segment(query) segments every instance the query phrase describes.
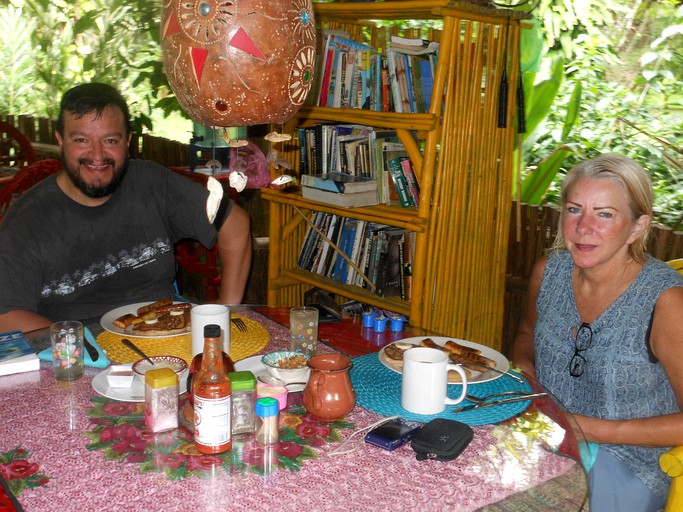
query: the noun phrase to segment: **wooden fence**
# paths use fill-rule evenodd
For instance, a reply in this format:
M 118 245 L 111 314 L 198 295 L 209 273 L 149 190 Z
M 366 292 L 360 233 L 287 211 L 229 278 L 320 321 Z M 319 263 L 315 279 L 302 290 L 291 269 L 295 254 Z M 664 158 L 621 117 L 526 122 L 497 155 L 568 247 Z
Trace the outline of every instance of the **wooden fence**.
M 503 351 L 508 355 L 527 304 L 529 278 L 533 264 L 553 243 L 559 220 L 559 211 L 553 206 L 540 207 L 513 203 L 509 236 L 506 278 L 503 343 Z M 166 166 L 184 166 L 189 164 L 189 144 L 174 141 L 145 134 L 134 139 L 131 144 L 131 157 L 151 160 Z M 25 116 L 3 116 L 4 120 L 15 125 L 37 145 L 39 158 L 54 158 L 55 122 L 50 120 Z M 655 226 L 648 243 L 648 252 L 659 259 L 666 261 L 683 257 L 683 232 L 675 232 L 665 226 Z M 264 268 L 268 249 L 267 238 L 268 209 L 258 194 L 254 193 L 244 202 L 252 220 L 252 230 L 260 248 L 255 256 L 255 261 Z M 266 296 L 266 278 L 257 271 L 250 283 L 259 286 L 254 295 L 260 298 Z M 46 153 L 41 153 L 40 148 L 45 148 Z

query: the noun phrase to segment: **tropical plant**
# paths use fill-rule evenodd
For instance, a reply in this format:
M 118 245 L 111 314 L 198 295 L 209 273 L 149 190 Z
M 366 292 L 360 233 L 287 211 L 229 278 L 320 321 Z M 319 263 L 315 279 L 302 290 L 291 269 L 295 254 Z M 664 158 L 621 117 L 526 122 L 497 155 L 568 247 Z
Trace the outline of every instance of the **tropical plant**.
M 547 12 L 551 2 L 542 2 L 538 14 L 544 21 L 545 47 L 539 70 L 531 69 L 523 70 L 528 132 L 521 137 L 522 158 L 520 195 L 523 201 L 537 204 L 556 201 L 558 185 L 565 171 L 583 159 L 607 151 L 623 153 L 641 162 L 650 173 L 655 189 L 658 220 L 674 226 L 681 223 L 681 170 L 683 163 L 680 156 L 683 137 L 683 118 L 681 114 L 681 93 L 676 84 L 683 72 L 683 56 L 680 52 L 683 8 L 672 9 L 673 1 L 667 0 L 657 7 L 667 16 L 653 25 L 652 30 L 662 36 L 652 38 L 651 46 L 636 53 L 637 42 L 625 43 L 621 34 L 630 13 L 626 2 L 610 2 L 613 9 L 611 13 L 601 5 L 602 12 L 585 11 L 581 17 Z M 571 6 L 586 6 L 588 2 L 573 2 Z M 633 53 L 644 55 L 639 64 Z M 631 51 L 622 58 L 625 47 Z M 522 65 L 525 53 L 522 45 Z

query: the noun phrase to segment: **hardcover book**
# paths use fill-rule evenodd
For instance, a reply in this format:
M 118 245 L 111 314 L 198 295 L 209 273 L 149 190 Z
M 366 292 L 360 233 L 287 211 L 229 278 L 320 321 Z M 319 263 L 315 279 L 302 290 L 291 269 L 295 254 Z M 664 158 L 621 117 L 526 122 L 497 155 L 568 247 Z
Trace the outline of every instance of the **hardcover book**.
M 377 179 L 348 175 L 341 173 L 325 173 L 327 174 L 307 175 L 301 175 L 301 185 L 337 193 L 353 193 L 371 191 L 377 191 Z
M 369 191 L 346 194 L 347 193 L 337 193 L 312 187 L 302 186 L 302 194 L 304 198 L 316 201 L 323 203 L 341 207 L 353 207 L 370 206 L 378 204 L 376 191 Z

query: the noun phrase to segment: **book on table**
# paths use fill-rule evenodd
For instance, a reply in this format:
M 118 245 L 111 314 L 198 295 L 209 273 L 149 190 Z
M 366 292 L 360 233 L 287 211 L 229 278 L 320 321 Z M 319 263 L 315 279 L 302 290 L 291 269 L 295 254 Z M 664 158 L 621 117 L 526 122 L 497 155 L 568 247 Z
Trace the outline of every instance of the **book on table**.
M 35 351 L 30 345 L 21 331 L 16 330 L 3 333 L 0 333 L 0 375 L 6 375 L 37 370 L 40 368 L 40 361 Z
M 304 198 L 335 206 L 344 207 L 353 207 L 370 206 L 378 204 L 377 195 L 376 190 L 351 193 L 337 193 L 306 186 L 301 186 L 302 194 Z

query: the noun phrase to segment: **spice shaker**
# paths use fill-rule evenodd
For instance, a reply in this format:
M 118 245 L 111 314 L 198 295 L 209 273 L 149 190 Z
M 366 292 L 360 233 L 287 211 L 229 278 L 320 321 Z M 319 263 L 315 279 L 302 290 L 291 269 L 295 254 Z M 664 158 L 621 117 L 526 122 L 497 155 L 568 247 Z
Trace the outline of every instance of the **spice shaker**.
M 268 445 L 276 443 L 279 437 L 278 427 L 279 419 L 279 407 L 278 402 L 275 398 L 269 397 L 264 397 L 257 400 L 255 408 L 256 418 L 256 434 L 255 438 L 256 442 L 262 445 Z
M 240 371 L 227 373 L 232 385 L 232 435 L 253 434 L 255 430 L 255 405 L 257 396 L 256 393 L 256 379 L 254 375 L 251 371 Z
M 153 432 L 160 432 L 173 429 L 178 427 L 178 378 L 176 373 L 169 368 L 161 368 L 154 370 L 150 370 L 145 373 L 145 425 Z

